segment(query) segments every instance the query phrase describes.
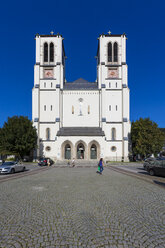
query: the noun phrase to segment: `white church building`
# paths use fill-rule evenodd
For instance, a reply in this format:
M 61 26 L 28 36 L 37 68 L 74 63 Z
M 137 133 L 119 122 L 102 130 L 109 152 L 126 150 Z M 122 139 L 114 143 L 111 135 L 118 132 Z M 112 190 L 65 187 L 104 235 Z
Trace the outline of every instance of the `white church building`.
M 94 82 L 89 82 L 81 77 L 73 82 L 67 82 L 65 76 L 65 54 L 63 38 L 60 34 L 41 35 L 37 34 L 35 38 L 36 42 L 36 62 L 34 68 L 34 86 L 32 92 L 32 118 L 38 134 L 38 143 L 37 156 L 43 156 L 52 158 L 53 160 L 78 159 L 82 159 L 87 160 L 103 158 L 110 161 L 128 161 L 129 149 L 130 117 L 129 111 L 130 107 L 129 98 L 128 77 L 127 73 L 128 69 L 126 61 L 126 34 L 114 35 L 109 33 L 100 35 L 98 39 L 97 60 L 97 80 Z

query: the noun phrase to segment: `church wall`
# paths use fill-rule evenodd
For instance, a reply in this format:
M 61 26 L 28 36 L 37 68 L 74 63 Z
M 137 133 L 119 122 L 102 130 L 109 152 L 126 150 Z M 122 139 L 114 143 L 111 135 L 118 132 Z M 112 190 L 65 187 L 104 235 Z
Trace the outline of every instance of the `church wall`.
M 99 125 L 99 91 L 89 91 L 85 90 L 87 91 L 64 91 L 63 94 L 63 125 L 64 127 L 83 126 L 93 126 L 98 127 Z M 81 102 L 79 101 L 82 97 L 83 101 Z M 82 111 L 82 116 L 81 114 Z
M 50 91 L 44 92 L 46 91 L 40 91 L 40 121 L 43 122 L 50 122 L 55 121 L 55 118 L 58 117 L 59 105 L 57 97 L 57 95 L 56 91 Z M 51 107 L 52 105 L 52 109 L 51 111 Z M 46 106 L 46 110 L 45 108 Z
M 105 115 L 107 123 L 108 122 L 121 122 L 122 120 L 122 91 L 106 91 L 106 102 L 105 106 L 106 110 Z
M 116 132 L 115 139 L 119 141 L 122 141 L 122 123 L 107 123 L 105 126 L 105 136 L 107 141 L 112 141 L 112 128 L 115 128 Z
M 106 153 L 105 160 L 114 161 L 121 161 L 122 159 L 122 142 L 118 142 L 116 141 L 110 142 L 110 141 L 106 143 Z M 113 146 L 114 147 L 117 149 L 113 151 L 112 148 Z

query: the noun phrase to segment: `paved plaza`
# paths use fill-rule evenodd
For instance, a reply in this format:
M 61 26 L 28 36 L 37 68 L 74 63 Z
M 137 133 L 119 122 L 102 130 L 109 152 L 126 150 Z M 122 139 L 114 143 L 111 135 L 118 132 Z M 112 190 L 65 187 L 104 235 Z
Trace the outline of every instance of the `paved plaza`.
M 131 248 L 138 247 L 158 248 L 165 247 L 165 188 L 158 186 L 130 176 L 121 174 L 112 170 L 105 168 L 103 175 L 96 174 L 96 168 L 51 168 L 36 174 L 0 183 L 0 248 L 10 248 L 65 247 L 100 247 L 123 248 L 127 247 Z

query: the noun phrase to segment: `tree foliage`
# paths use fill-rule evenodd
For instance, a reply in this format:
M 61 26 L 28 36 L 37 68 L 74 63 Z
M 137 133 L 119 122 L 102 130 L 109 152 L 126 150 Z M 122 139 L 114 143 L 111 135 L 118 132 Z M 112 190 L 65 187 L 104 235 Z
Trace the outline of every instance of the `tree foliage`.
M 0 154 L 13 154 L 21 157 L 22 159 L 24 155 L 29 155 L 31 151 L 35 148 L 36 148 L 37 140 L 37 135 L 36 130 L 33 126 L 31 121 L 26 117 L 22 116 L 18 117 L 19 116 L 14 116 L 10 118 L 8 118 L 8 121 L 4 123 L 4 125 L 0 130 Z
M 131 131 L 132 148 L 133 154 L 140 154 L 142 158 L 143 157 L 147 156 L 148 154 L 152 154 L 157 155 L 161 150 L 163 146 L 164 140 L 164 133 L 159 129 L 157 124 L 148 118 L 142 119 L 144 118 L 140 118 L 140 119 L 134 122 L 132 122 Z

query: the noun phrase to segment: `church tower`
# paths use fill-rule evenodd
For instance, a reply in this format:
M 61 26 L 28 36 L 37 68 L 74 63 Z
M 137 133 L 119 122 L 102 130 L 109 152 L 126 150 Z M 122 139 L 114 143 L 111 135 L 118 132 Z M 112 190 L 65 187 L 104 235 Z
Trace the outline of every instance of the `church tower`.
M 100 121 L 102 128 L 105 133 L 105 137 L 107 145 L 107 155 L 109 152 L 109 157 L 118 160 L 128 161 L 128 143 L 130 130 L 129 109 L 129 97 L 128 78 L 127 74 L 128 68 L 126 62 L 126 34 L 118 35 L 114 35 L 109 32 L 109 34 L 104 34 L 100 35 L 98 40 L 97 63 L 97 75 L 98 87 L 101 92 L 100 117 Z
M 34 85 L 32 95 L 32 117 L 35 128 L 36 127 L 39 139 L 38 142 L 38 146 L 39 148 L 37 156 L 42 156 L 39 150 L 42 150 L 42 147 L 45 140 L 49 142 L 55 140 L 55 134 L 59 129 L 61 125 L 60 119 L 61 113 L 60 103 L 61 101 L 61 94 L 60 90 L 63 89 L 64 82 L 65 78 L 65 53 L 63 43 L 63 39 L 60 34 L 54 35 L 52 31 L 50 35 L 41 35 L 37 34 L 35 37 L 36 43 L 36 62 L 34 68 Z

